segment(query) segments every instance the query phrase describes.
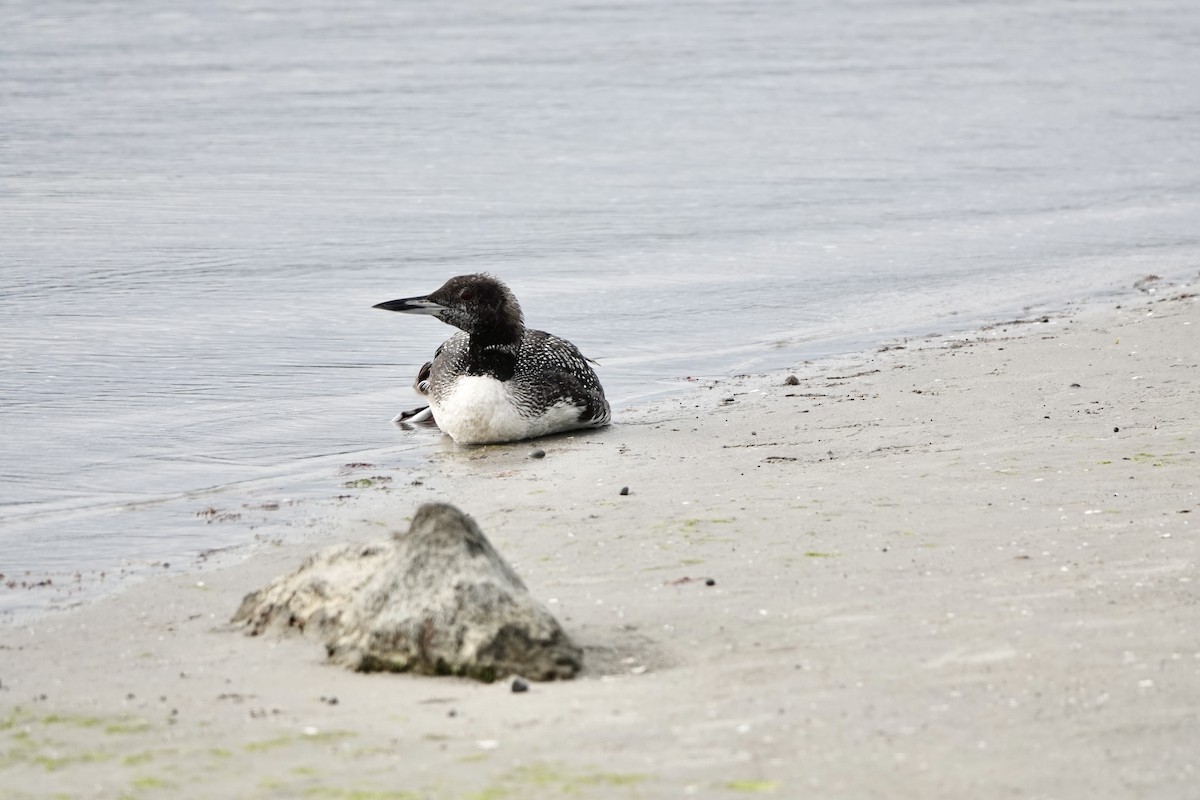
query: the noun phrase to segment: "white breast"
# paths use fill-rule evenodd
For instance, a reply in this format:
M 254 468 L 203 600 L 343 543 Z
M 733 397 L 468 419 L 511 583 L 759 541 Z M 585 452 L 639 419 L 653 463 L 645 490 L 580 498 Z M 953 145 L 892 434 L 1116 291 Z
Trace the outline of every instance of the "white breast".
M 480 376 L 463 376 L 454 381 L 453 389 L 436 402 L 430 397 L 434 417 L 439 427 L 458 442 L 465 444 L 479 444 L 511 441 L 535 437 L 579 427 L 580 408 L 564 403 L 557 404 L 532 417 L 522 415 L 513 403 L 504 383 L 490 377 Z

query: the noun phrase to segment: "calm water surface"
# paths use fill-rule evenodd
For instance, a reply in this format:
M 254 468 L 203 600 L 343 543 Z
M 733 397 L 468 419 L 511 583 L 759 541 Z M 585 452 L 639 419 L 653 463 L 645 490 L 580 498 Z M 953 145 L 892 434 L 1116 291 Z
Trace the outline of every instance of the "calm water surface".
M 1145 273 L 1193 278 L 1200 261 L 1200 11 L 1194 2 L 635 2 L 186 2 L 173 3 L 7 0 L 0 8 L 0 547 L 0 574 L 32 580 L 190 559 L 203 550 L 242 543 L 287 517 L 287 500 L 325 498 L 340 491 L 344 462 L 419 463 L 436 438 L 403 435 L 387 418 L 414 401 L 407 388 L 417 367 L 451 331 L 433 321 L 371 311 L 373 302 L 429 291 L 453 274 L 489 269 L 513 285 L 532 325 L 568 336 L 594 359 L 619 410 L 675 385 L 684 377 L 772 367 L 868 346 L 891 335 L 940 331 L 1125 286 Z M 38 591 L 0 590 L 0 611 L 38 605 Z M 195 513 L 210 506 L 244 513 L 238 522 L 209 524 Z M 259 502 L 283 502 L 278 516 L 246 510 Z

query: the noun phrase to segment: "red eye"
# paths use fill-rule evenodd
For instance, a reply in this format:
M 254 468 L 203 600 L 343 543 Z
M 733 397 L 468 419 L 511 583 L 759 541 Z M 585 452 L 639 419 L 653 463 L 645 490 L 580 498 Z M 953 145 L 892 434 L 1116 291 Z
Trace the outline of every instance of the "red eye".
M 461 292 L 460 296 L 462 300 L 467 301 L 471 301 L 473 298 L 473 293 L 471 289 L 466 289 Z

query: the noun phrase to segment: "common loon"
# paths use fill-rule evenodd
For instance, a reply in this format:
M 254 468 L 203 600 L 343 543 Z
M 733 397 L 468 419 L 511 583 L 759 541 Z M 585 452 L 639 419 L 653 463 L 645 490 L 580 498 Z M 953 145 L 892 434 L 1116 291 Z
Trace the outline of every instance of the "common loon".
M 398 299 L 377 304 L 373 307 L 403 313 L 431 315 L 462 330 L 439 346 L 432 361 L 423 366 L 413 387 L 430 401 L 428 407 L 400 414 L 395 420 L 419 421 L 430 413 L 437 425 L 459 443 L 476 444 L 516 441 L 574 429 L 603 427 L 610 422 L 611 412 L 599 380 L 587 360 L 573 344 L 559 337 L 525 327 L 518 301 L 504 283 L 485 273 L 453 277 L 428 296 Z

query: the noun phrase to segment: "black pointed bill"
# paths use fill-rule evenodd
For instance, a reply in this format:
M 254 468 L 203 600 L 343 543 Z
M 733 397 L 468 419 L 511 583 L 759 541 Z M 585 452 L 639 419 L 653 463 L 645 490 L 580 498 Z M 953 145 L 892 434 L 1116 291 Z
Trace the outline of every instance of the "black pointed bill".
M 393 300 L 379 303 L 373 306 L 375 308 L 403 313 L 431 315 L 436 315 L 447 308 L 424 297 L 412 297 Z

